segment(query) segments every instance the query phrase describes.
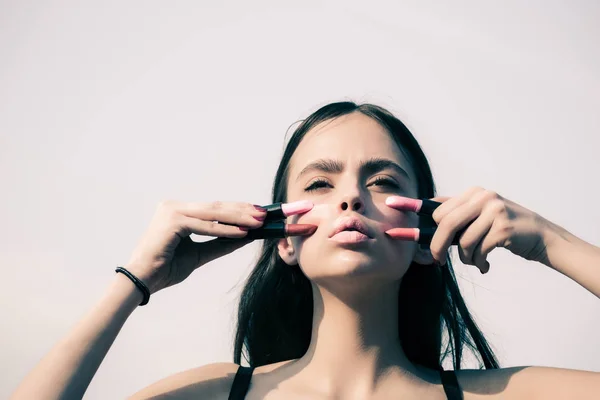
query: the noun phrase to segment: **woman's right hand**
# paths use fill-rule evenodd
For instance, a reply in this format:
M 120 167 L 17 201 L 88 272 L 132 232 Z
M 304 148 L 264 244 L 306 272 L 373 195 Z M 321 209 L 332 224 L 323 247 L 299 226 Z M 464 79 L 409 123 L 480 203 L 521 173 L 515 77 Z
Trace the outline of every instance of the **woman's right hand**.
M 217 258 L 230 253 L 253 241 L 245 238 L 248 229 L 254 229 L 262 226 L 267 213 L 259 207 L 248 203 L 221 202 L 207 203 L 164 201 L 159 204 L 149 226 L 125 267 L 147 285 L 151 294 L 180 282 L 187 278 L 195 269 Z M 214 236 L 219 238 L 200 243 L 191 240 L 191 233 L 201 235 Z M 239 240 L 224 240 L 220 238 L 230 238 Z

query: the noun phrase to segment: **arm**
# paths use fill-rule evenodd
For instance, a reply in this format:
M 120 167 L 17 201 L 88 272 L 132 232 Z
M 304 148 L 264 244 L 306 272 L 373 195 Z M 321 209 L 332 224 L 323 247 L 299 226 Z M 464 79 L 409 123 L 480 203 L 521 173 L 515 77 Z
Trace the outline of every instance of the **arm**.
M 461 370 L 457 372 L 457 377 L 464 394 L 465 400 L 493 400 L 497 399 L 534 400 L 560 400 L 567 399 L 590 400 L 600 398 L 600 373 L 596 372 L 549 367 L 525 366 L 496 369 L 482 370 Z
M 151 294 L 183 281 L 197 268 L 215 259 L 230 253 L 253 241 L 244 239 L 249 229 L 261 227 L 267 211 L 248 203 L 202 203 L 167 201 L 160 203 L 148 229 L 133 252 L 126 269 L 148 286 Z M 95 306 L 40 362 L 25 378 L 10 399 L 46 399 L 81 398 L 124 323 L 143 299 L 142 293 L 125 275 L 118 273 L 115 277 L 104 296 Z M 190 238 L 191 233 L 199 235 L 242 240 L 213 240 L 197 243 Z
M 475 186 L 459 196 L 451 198 L 439 197 L 432 199 L 444 201 L 430 215 L 438 226 L 429 246 L 434 259 L 443 264 L 450 245 L 458 237 L 458 253 L 462 262 L 468 265 L 476 265 L 484 274 L 491 268 L 486 256 L 496 247 L 503 247 L 515 254 L 528 260 L 538 261 L 572 279 L 600 298 L 600 249 L 580 239 L 536 213 L 491 191 Z M 393 196 L 385 202 L 391 207 L 401 210 L 414 210 L 416 206 L 398 196 Z
M 156 400 L 163 399 L 204 399 L 223 400 L 227 399 L 235 376 L 239 365 L 232 363 L 223 362 L 219 363 L 210 364 L 178 373 L 161 380 L 141 390 L 128 399 L 135 400 L 152 399 Z
M 142 300 L 142 295 L 138 288 L 123 274 L 115 274 L 114 279 L 103 297 L 85 317 L 57 344 L 50 351 L 26 377 L 12 395 L 11 399 L 65 399 L 82 398 L 88 386 L 124 323 Z
M 541 262 L 570 278 L 600 298 L 600 248 L 592 245 L 573 235 L 561 227 L 548 221 L 547 228 L 544 234 L 546 238 L 545 242 L 547 243 L 545 260 Z

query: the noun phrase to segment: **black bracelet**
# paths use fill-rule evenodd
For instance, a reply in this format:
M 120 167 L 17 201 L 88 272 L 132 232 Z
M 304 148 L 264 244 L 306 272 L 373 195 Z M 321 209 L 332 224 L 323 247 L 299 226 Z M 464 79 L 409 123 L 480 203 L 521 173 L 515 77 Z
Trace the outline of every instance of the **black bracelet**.
M 119 273 L 120 272 L 127 276 L 143 293 L 143 300 L 139 305 L 141 306 L 146 305 L 149 301 L 150 296 L 150 292 L 147 286 L 139 279 L 123 267 L 117 267 L 115 272 Z

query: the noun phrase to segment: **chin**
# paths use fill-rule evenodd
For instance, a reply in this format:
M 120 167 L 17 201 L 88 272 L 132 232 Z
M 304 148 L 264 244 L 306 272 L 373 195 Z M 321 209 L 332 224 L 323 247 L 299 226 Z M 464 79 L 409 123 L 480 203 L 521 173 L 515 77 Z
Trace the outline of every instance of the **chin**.
M 382 260 L 371 255 L 354 251 L 335 251 L 330 253 L 325 257 L 320 257 L 315 260 L 301 260 L 300 264 L 306 276 L 310 279 L 359 276 L 378 275 L 386 275 L 393 279 L 390 275 L 394 274 L 394 268 L 390 268 L 391 262 L 388 260 Z
M 304 274 L 310 279 L 315 279 L 331 277 L 374 276 L 385 277 L 385 279 L 393 280 L 401 278 L 409 267 L 412 258 L 410 250 L 407 245 L 400 243 L 391 248 L 387 246 L 382 246 L 380 242 L 374 240 L 358 244 L 343 244 L 319 241 L 315 243 L 305 242 L 299 255 L 298 263 Z

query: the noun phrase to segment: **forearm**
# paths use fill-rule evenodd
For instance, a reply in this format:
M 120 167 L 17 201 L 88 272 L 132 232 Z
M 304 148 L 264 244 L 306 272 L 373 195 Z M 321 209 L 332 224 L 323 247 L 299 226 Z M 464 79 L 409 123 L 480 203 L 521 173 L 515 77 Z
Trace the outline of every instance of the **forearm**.
M 46 355 L 21 383 L 10 399 L 69 399 L 82 397 L 98 368 L 128 317 L 142 300 L 142 294 L 129 279 L 122 274 L 116 274 L 104 296 L 84 318 Z
M 549 227 L 546 232 L 547 243 L 545 264 L 572 279 L 591 292 L 600 298 L 600 248 L 592 245 L 577 237 L 557 225 L 550 223 Z

